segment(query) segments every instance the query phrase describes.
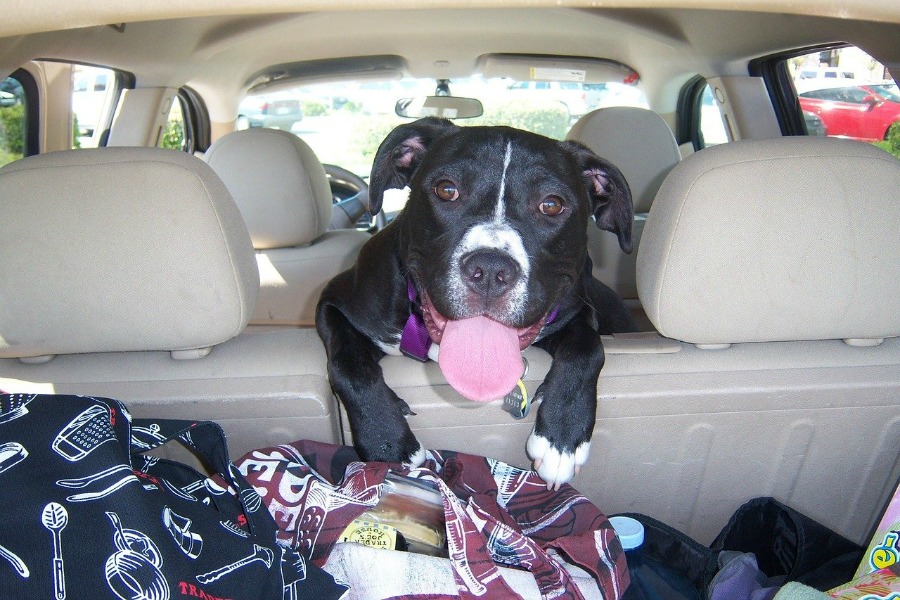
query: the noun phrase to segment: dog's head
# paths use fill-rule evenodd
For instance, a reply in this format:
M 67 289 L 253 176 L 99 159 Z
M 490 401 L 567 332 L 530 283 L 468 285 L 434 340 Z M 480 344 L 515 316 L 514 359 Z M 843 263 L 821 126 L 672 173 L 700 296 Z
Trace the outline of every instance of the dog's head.
M 408 202 L 391 227 L 397 227 L 401 258 L 422 295 L 425 317 L 432 339 L 439 344 L 446 321 L 484 315 L 517 331 L 522 349 L 531 343 L 564 294 L 574 287 L 582 274 L 586 258 L 587 224 L 592 215 L 598 227 L 615 233 L 624 252 L 631 252 L 633 211 L 629 187 L 618 169 L 578 143 L 560 141 L 508 127 L 459 127 L 446 120 L 427 118 L 397 127 L 387 136 L 376 154 L 370 182 L 370 212 L 379 212 L 385 189 L 410 187 Z

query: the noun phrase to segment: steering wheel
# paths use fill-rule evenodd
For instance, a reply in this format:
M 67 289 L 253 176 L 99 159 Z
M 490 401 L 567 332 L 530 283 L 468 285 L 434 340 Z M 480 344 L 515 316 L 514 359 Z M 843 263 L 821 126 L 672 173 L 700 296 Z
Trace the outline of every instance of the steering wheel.
M 368 209 L 368 185 L 364 179 L 351 171 L 336 165 L 324 164 L 324 168 L 332 183 L 340 187 L 348 188 L 355 192 L 351 196 L 341 199 L 336 195 L 333 207 L 332 220 L 329 229 L 355 228 L 357 223 L 366 213 Z M 374 220 L 374 224 L 379 230 L 383 225 L 379 222 L 383 220 L 383 214 L 379 213 Z

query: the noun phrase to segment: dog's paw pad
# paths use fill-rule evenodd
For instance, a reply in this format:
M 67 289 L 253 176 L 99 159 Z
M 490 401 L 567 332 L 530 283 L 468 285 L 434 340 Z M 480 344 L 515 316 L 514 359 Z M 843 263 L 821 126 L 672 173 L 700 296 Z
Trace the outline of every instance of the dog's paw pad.
M 527 443 L 527 452 L 534 462 L 534 469 L 537 473 L 547 484 L 547 488 L 553 490 L 559 490 L 562 485 L 569 482 L 585 463 L 589 454 L 590 442 L 585 442 L 576 447 L 574 452 L 561 451 L 553 446 L 547 438 L 532 432 Z

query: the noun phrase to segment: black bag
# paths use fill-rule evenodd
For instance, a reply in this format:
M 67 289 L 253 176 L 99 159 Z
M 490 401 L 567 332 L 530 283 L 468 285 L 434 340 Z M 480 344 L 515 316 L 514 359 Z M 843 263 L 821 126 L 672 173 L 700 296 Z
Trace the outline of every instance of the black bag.
M 292 599 L 309 596 L 324 600 L 341 597 L 347 589 L 295 551 L 276 544 L 274 521 L 258 495 L 229 461 L 223 432 L 216 423 L 171 420 L 133 421 L 122 402 L 100 398 L 20 394 L 0 396 L 0 555 L 0 588 L 3 599 L 52 598 L 167 600 L 171 598 L 244 599 Z M 221 477 L 221 485 L 182 463 L 139 454 L 175 438 L 190 447 Z
M 716 577 L 723 559 L 744 553 L 753 553 L 759 573 L 759 581 L 753 584 L 758 587 L 777 588 L 789 582 L 797 582 L 824 591 L 851 580 L 864 552 L 863 548 L 794 509 L 770 497 L 762 497 L 748 501 L 737 510 L 708 548 L 681 532 L 646 515 L 631 513 L 623 514 L 643 523 L 645 536 L 641 556 L 671 569 L 674 578 L 688 580 L 694 589 L 690 594 L 663 594 L 667 598 L 698 598 L 705 600 L 710 597 L 711 587 L 720 583 Z M 628 588 L 624 600 L 643 600 L 644 596 L 636 589 Z M 669 584 L 664 577 L 657 580 L 657 588 L 669 591 Z
M 770 580 L 769 585 L 782 585 L 788 582 L 797 582 L 824 591 L 851 580 L 863 556 L 864 548 L 840 535 L 809 517 L 769 496 L 750 500 L 738 509 L 711 545 L 714 551 L 737 551 L 755 554 L 760 569 Z
M 642 514 L 632 513 L 625 513 L 619 516 L 626 516 L 638 520 L 644 527 L 644 541 L 639 550 L 643 559 L 664 566 L 678 582 L 668 580 L 666 574 L 657 574 L 657 580 L 649 582 L 648 586 L 655 589 L 659 595 L 645 594 L 634 580 L 624 595 L 622 600 L 640 600 L 663 597 L 669 600 L 689 600 L 697 598 L 703 600 L 707 598 L 708 588 L 718 569 L 717 552 L 664 523 Z M 692 588 L 688 593 L 681 593 L 676 590 L 684 587 L 684 581 Z

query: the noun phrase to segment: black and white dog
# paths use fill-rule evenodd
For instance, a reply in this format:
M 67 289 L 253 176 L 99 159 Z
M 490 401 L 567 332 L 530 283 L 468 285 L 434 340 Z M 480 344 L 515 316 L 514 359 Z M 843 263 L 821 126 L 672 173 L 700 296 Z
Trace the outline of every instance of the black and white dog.
M 446 120 L 429 118 L 396 127 L 382 143 L 373 162 L 369 194 L 372 215 L 380 211 L 385 190 L 409 187 L 409 200 L 397 218 L 365 244 L 354 267 L 334 278 L 323 291 L 317 310 L 316 326 L 327 352 L 330 383 L 347 410 L 356 448 L 363 459 L 420 465 L 426 455 L 404 418 L 412 410 L 386 385 L 378 361 L 386 354 L 408 353 L 436 357 L 449 383 L 468 398 L 484 401 L 504 396 L 522 373 L 521 350 L 534 343 L 553 355 L 552 367 L 534 397 L 541 403 L 527 449 L 537 472 L 552 488 L 569 481 L 587 459 L 595 419 L 598 377 L 605 360 L 600 334 L 635 330 L 629 311 L 611 289 L 593 278 L 586 247 L 587 225 L 592 215 L 598 227 L 615 233 L 623 250 L 630 253 L 633 210 L 629 188 L 618 169 L 578 143 L 564 142 L 508 127 L 459 127 Z

